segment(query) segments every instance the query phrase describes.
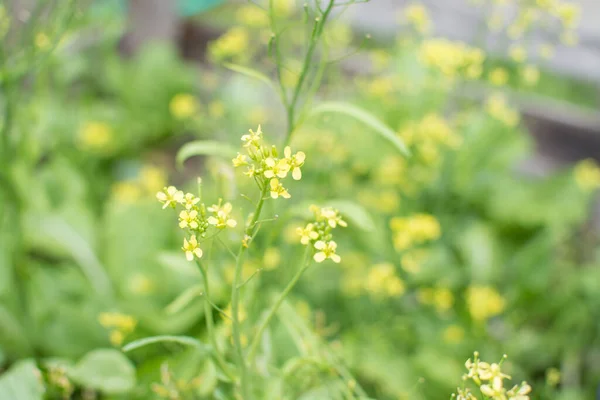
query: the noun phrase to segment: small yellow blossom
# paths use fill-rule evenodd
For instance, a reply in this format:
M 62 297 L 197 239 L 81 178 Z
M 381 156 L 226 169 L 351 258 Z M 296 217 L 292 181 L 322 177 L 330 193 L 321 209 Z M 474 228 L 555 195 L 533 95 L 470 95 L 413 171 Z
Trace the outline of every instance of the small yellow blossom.
M 131 316 L 124 314 L 113 312 L 104 312 L 99 315 L 98 320 L 104 328 L 110 329 L 109 338 L 110 342 L 115 346 L 120 346 L 123 342 L 126 336 L 134 330 L 137 324 L 137 320 Z
M 402 255 L 401 264 L 402 269 L 407 272 L 413 274 L 418 273 L 421 269 L 423 263 L 427 261 L 428 254 L 427 250 L 423 249 L 415 249 L 408 251 Z
M 546 372 L 546 382 L 549 386 L 554 387 L 555 387 L 560 383 L 561 379 L 561 375 L 560 371 L 556 368 L 549 368 Z
M 162 169 L 152 165 L 144 165 L 140 171 L 139 180 L 141 185 L 147 193 L 154 193 L 164 187 L 167 181 L 167 178 L 165 173 Z
M 292 171 L 292 176 L 294 180 L 300 180 L 302 176 L 301 169 L 300 169 L 304 164 L 306 156 L 304 152 L 300 151 L 293 155 L 291 153 L 291 149 L 288 145 L 284 149 L 284 155 L 288 162 L 289 167 Z
M 213 212 L 217 215 L 208 217 L 208 223 L 217 227 L 218 228 L 223 229 L 227 227 L 233 228 L 237 225 L 237 221 L 229 217 L 232 210 L 232 204 L 228 202 L 221 207 L 217 206 L 209 207 L 208 210 Z
M 179 223 L 180 228 L 185 229 L 185 228 L 196 229 L 199 227 L 198 211 L 193 209 L 191 210 L 184 210 L 180 212 L 179 217 L 180 222 Z
M 457 344 L 463 341 L 465 334 L 465 332 L 463 328 L 457 325 L 450 325 L 444 330 L 442 335 L 445 342 L 451 344 Z
M 394 265 L 390 263 L 380 263 L 372 266 L 369 270 L 366 281 L 364 284 L 367 291 L 374 297 L 393 297 L 402 295 L 405 291 L 405 287 L 404 283 L 396 274 Z
M 317 263 L 321 263 L 328 258 L 337 263 L 341 262 L 341 257 L 335 253 L 337 247 L 337 243 L 333 241 L 326 242 L 322 241 L 317 241 L 314 245 L 315 249 L 319 250 L 313 257 Z
M 508 81 L 509 77 L 508 72 L 503 68 L 494 68 L 489 74 L 489 80 L 493 86 L 501 86 L 505 85 Z
M 508 126 L 512 127 L 516 126 L 519 122 L 519 113 L 508 106 L 507 101 L 505 96 L 501 94 L 492 94 L 487 100 L 485 106 L 487 113 L 494 118 L 502 122 Z
M 598 165 L 595 160 L 591 159 L 588 159 L 581 161 L 576 165 L 574 170 L 575 180 L 578 186 L 583 190 L 588 191 L 592 191 L 600 188 L 600 169 Z
M 332 208 L 329 207 L 320 209 L 320 216 L 326 220 L 328 225 L 332 228 L 336 228 L 337 224 L 343 227 L 347 227 L 347 223 L 342 218 L 338 211 Z
M 169 109 L 174 118 L 181 119 L 187 119 L 191 117 L 198 112 L 199 106 L 197 99 L 193 95 L 189 94 L 185 94 L 181 93 L 174 96 L 171 100 L 169 104 Z
M 114 184 L 111 189 L 113 197 L 117 202 L 125 204 L 130 204 L 135 202 L 141 198 L 142 192 L 139 186 L 135 182 L 127 181 L 122 181 Z
M 156 198 L 163 204 L 163 210 L 169 206 L 175 207 L 175 203 L 182 203 L 184 200 L 184 193 L 173 186 L 169 186 L 164 188 L 164 189 L 156 194 Z
M 454 296 L 451 290 L 447 288 L 442 287 L 434 289 L 434 295 L 433 303 L 435 308 L 438 313 L 443 313 L 451 309 L 454 304 Z
M 269 23 L 269 18 L 267 12 L 259 7 L 253 4 L 247 4 L 240 7 L 236 13 L 236 17 L 237 21 L 241 23 L 250 27 L 257 28 L 266 27 Z
M 406 8 L 404 13 L 407 19 L 411 24 L 419 33 L 424 34 L 430 31 L 431 25 L 431 21 L 427 9 L 421 4 L 411 4 Z
M 246 27 L 240 26 L 234 26 L 217 39 L 209 44 L 209 52 L 214 60 L 219 61 L 243 54 L 246 49 L 247 51 L 250 41 L 249 33 Z
M 284 199 L 289 199 L 291 196 L 288 192 L 282 185 L 277 178 L 274 178 L 270 180 L 270 195 L 273 199 L 277 199 L 279 197 L 286 198 Z
M 200 203 L 200 198 L 197 197 L 191 193 L 186 193 L 182 202 L 182 203 L 187 210 L 189 210 L 193 208 L 199 201 Z
M 290 165 L 288 159 L 283 159 L 277 160 L 271 157 L 269 157 L 264 160 L 265 165 L 264 170 L 264 176 L 267 178 L 276 178 L 274 177 L 285 178 L 290 170 Z
M 252 130 L 249 130 L 249 134 L 243 135 L 241 138 L 242 142 L 244 142 L 243 146 L 247 148 L 250 147 L 258 147 L 260 146 L 260 142 L 262 139 L 262 134 L 261 125 L 258 125 L 256 132 Z
M 536 66 L 532 65 L 528 65 L 523 68 L 521 72 L 522 78 L 524 82 L 527 86 L 534 86 L 538 83 L 540 76 L 540 72 L 538 68 Z
M 41 32 L 36 34 L 35 39 L 35 45 L 38 49 L 42 50 L 46 50 L 50 48 L 51 44 L 50 40 L 47 34 Z
M 319 238 L 319 234 L 314 230 L 314 225 L 310 222 L 305 228 L 300 228 L 299 226 L 296 230 L 297 234 L 301 236 L 301 244 L 305 245 L 309 244 L 311 240 L 315 240 Z
M 194 257 L 201 258 L 203 253 L 201 249 L 198 246 L 196 235 L 191 235 L 189 242 L 185 237 L 182 249 L 185 253 L 187 261 L 193 261 Z
M 100 151 L 105 150 L 109 147 L 113 140 L 113 132 L 110 126 L 104 122 L 92 121 L 84 124 L 79 133 L 79 137 L 81 146 L 84 150 Z
M 121 346 L 123 342 L 125 337 L 124 333 L 118 330 L 112 330 L 109 335 L 109 339 L 111 343 L 115 346 Z
M 511 59 L 518 63 L 522 63 L 526 60 L 527 56 L 527 52 L 523 46 L 518 45 L 514 45 L 510 47 L 509 52 Z
M 581 9 L 579 5 L 572 3 L 560 3 L 555 6 L 555 11 L 557 15 L 563 24 L 567 28 L 572 28 L 577 25 L 581 15 Z
M 263 264 L 266 270 L 272 270 L 278 267 L 281 261 L 281 253 L 278 249 L 274 247 L 270 247 L 265 250 L 263 258 Z
M 505 300 L 493 287 L 485 286 L 479 286 L 475 285 L 469 287 L 466 293 L 467 307 L 473 319 L 477 321 L 484 321 L 503 312 L 505 307 Z

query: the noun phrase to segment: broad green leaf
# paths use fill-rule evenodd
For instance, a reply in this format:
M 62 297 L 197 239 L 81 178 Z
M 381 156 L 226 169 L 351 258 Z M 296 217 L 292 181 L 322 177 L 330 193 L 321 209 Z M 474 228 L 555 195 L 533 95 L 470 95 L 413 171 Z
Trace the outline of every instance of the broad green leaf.
M 167 314 L 173 314 L 177 313 L 187 306 L 195 299 L 200 296 L 202 296 L 203 290 L 201 285 L 193 285 L 187 289 L 183 292 L 168 305 L 165 310 Z
M 149 345 L 159 343 L 176 343 L 193 347 L 203 350 L 208 351 L 209 347 L 200 341 L 194 338 L 187 336 L 178 336 L 163 335 L 157 336 L 149 337 L 137 340 L 126 345 L 122 349 L 125 353 Z
M 79 384 L 85 387 L 97 390 L 109 395 L 114 394 L 123 394 L 133 389 L 136 383 L 136 373 L 133 364 L 120 351 L 113 349 L 98 349 L 88 353 L 72 368 L 68 370 L 69 376 Z
M 217 156 L 225 158 L 234 158 L 237 151 L 231 146 L 226 143 L 217 141 L 207 141 L 204 140 L 200 141 L 194 141 L 187 143 L 181 147 L 176 156 L 176 161 L 179 168 L 183 167 L 183 163 L 190 157 L 202 155 L 209 156 Z
M 326 102 L 318 105 L 311 110 L 311 115 L 316 115 L 328 113 L 335 113 L 347 115 L 359 121 L 368 126 L 378 133 L 383 138 L 393 144 L 396 149 L 405 156 L 409 156 L 410 152 L 403 141 L 397 137 L 394 131 L 372 114 L 366 110 L 357 106 L 348 103 L 340 102 Z
M 31 400 L 43 400 L 44 387 L 39 377 L 39 370 L 33 360 L 23 360 L 16 363 L 11 369 L 0 376 L 0 399 Z
M 40 218 L 37 222 L 37 232 L 39 236 L 45 238 L 54 245 L 59 247 L 70 255 L 80 267 L 83 273 L 97 293 L 104 296 L 109 296 L 113 293 L 111 283 L 108 276 L 89 243 L 67 222 L 62 218 L 51 216 Z
M 242 74 L 254 79 L 259 80 L 266 84 L 275 90 L 275 87 L 271 79 L 270 79 L 265 75 L 258 71 L 251 68 L 231 63 L 224 63 L 223 66 L 231 70 Z

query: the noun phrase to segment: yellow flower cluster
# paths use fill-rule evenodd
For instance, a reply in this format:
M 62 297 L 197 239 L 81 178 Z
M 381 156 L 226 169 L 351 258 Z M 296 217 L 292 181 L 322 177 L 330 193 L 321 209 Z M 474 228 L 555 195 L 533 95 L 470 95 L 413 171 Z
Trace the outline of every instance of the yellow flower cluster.
M 485 105 L 485 109 L 488 114 L 495 119 L 500 121 L 510 127 L 514 127 L 519 123 L 520 117 L 518 111 L 509 107 L 505 96 L 501 94 L 492 94 L 486 101 Z
M 211 225 L 218 229 L 233 228 L 237 226 L 237 222 L 231 217 L 232 207 L 231 203 L 223 203 L 221 198 L 218 203 L 206 208 L 205 203 L 200 203 L 200 198 L 191 193 L 184 193 L 173 186 L 168 186 L 156 194 L 157 199 L 163 204 L 163 209 L 169 207 L 175 208 L 180 205 L 183 209 L 179 212 L 179 227 L 187 231 L 189 235 L 189 239 L 185 237 L 182 248 L 188 261 L 193 261 L 194 257 L 201 258 L 203 254 L 202 250 L 199 246 L 198 238 L 204 238 L 208 229 Z M 208 217 L 207 212 L 213 213 Z
M 79 131 L 78 136 L 79 142 L 78 140 L 79 147 L 83 150 L 97 152 L 105 152 L 110 149 L 114 139 L 114 133 L 111 127 L 107 123 L 98 121 L 88 121 L 83 124 Z
M 462 143 L 462 137 L 457 134 L 443 117 L 435 113 L 430 113 L 418 121 L 411 123 L 399 132 L 399 136 L 408 144 L 415 155 L 427 166 L 439 165 L 442 160 L 442 151 L 447 148 L 452 149 L 458 148 Z
M 250 130 L 248 134 L 242 136 L 241 139 L 246 150 L 247 154 L 238 153 L 237 157 L 232 160 L 233 167 L 246 167 L 245 175 L 255 179 L 260 188 L 264 188 L 267 183 L 270 192 L 270 196 L 274 199 L 281 197 L 286 199 L 291 197 L 288 191 L 281 184 L 280 179 L 285 179 L 290 172 L 294 180 L 300 180 L 302 176 L 301 168 L 304 164 L 306 156 L 301 150 L 293 155 L 291 149 L 288 145 L 284 149 L 284 158 L 278 158 L 278 152 L 275 146 L 269 147 L 263 144 L 263 135 L 260 124 L 256 131 Z
M 415 274 L 420 272 L 422 265 L 427 262 L 429 256 L 429 252 L 425 249 L 419 248 L 409 250 L 403 253 L 401 261 L 401 266 L 403 270 L 411 274 Z
M 219 62 L 243 55 L 249 46 L 250 38 L 248 30 L 242 26 L 234 26 L 227 31 L 221 36 L 209 44 L 208 50 L 212 59 Z
M 477 321 L 484 321 L 503 312 L 505 308 L 505 300 L 493 287 L 474 285 L 467 288 L 466 299 L 468 309 L 473 319 Z
M 266 11 L 254 4 L 246 4 L 239 7 L 236 13 L 236 20 L 240 23 L 249 27 L 256 28 L 261 28 L 265 27 L 269 25 L 269 17 Z
M 131 316 L 125 314 L 113 312 L 104 312 L 99 315 L 98 320 L 101 325 L 105 328 L 110 329 L 109 337 L 112 344 L 119 347 L 123 342 L 126 336 L 133 332 L 137 324 L 137 320 Z
M 507 390 L 504 386 L 504 380 L 511 379 L 511 377 L 502 371 L 502 363 L 506 356 L 498 363 L 491 363 L 484 362 L 479 359 L 479 353 L 475 351 L 473 361 L 470 359 L 466 361 L 465 366 L 468 371 L 463 378 L 465 381 L 472 380 L 477 386 L 486 399 L 495 400 L 529 400 L 529 394 L 532 388 L 525 381 L 519 385 L 515 385 L 510 389 Z M 459 400 L 477 400 L 478 398 L 468 389 L 459 389 L 457 394 L 453 394 L 451 398 Z
M 181 93 L 174 96 L 171 100 L 169 104 L 169 110 L 172 116 L 177 119 L 182 120 L 189 119 L 197 113 L 200 107 L 199 103 L 195 96 L 185 93 Z
M 410 4 L 404 11 L 404 15 L 407 21 L 413 26 L 415 30 L 421 34 L 425 34 L 430 32 L 432 24 L 429 15 L 427 8 L 421 4 Z
M 401 251 L 406 250 L 414 246 L 430 241 L 438 239 L 441 234 L 441 228 L 437 219 L 432 215 L 420 213 L 407 217 L 395 217 L 390 220 L 390 227 L 393 232 L 393 240 L 394 246 L 397 251 Z
M 369 269 L 367 277 L 364 283 L 364 288 L 368 294 L 375 298 L 381 298 L 401 296 L 406 290 L 404 282 L 396 275 L 394 265 L 390 263 L 383 263 L 374 265 Z
M 328 207 L 322 208 L 312 204 L 309 209 L 313 212 L 315 217 L 313 222 L 307 224 L 304 228 L 298 227 L 296 231 L 300 238 L 301 245 L 312 245 L 317 251 L 312 258 L 318 263 L 330 259 L 336 263 L 341 262 L 341 257 L 336 253 L 337 245 L 332 236 L 332 230 L 339 226 L 343 227 L 347 227 L 347 223 L 342 218 L 338 210 Z
M 135 180 L 131 180 L 121 181 L 114 184 L 111 189 L 113 198 L 120 203 L 133 203 L 145 196 L 153 195 L 160 189 L 165 186 L 167 178 L 165 173 L 162 169 L 152 165 L 145 165 L 140 170 L 139 174 Z
M 592 191 L 600 188 L 600 169 L 598 165 L 595 160 L 591 159 L 586 159 L 576 164 L 574 171 L 575 181 L 579 188 L 585 191 Z
M 422 288 L 418 290 L 417 294 L 417 298 L 421 304 L 428 305 L 433 305 L 438 313 L 442 314 L 448 311 L 453 307 L 454 303 L 454 296 L 452 292 L 449 288 L 445 287 L 437 287 L 435 288 Z
M 476 79 L 480 77 L 483 69 L 483 63 L 485 59 L 485 53 L 480 49 L 469 46 L 463 42 L 453 41 L 442 38 L 433 38 L 424 41 L 420 47 L 418 56 L 421 63 L 428 67 L 438 70 L 444 75 L 452 80 L 460 76 L 463 76 L 469 79 Z

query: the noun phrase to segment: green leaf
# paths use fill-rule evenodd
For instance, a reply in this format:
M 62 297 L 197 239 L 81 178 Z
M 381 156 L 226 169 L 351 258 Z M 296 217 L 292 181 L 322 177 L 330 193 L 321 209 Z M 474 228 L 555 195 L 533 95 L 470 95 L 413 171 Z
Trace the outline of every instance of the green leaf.
M 254 79 L 259 80 L 267 85 L 272 88 L 275 89 L 273 82 L 267 76 L 256 70 L 236 64 L 230 63 L 224 63 L 223 66 L 228 69 L 232 70 L 232 71 L 240 73 Z
M 202 290 L 203 290 L 201 285 L 195 285 L 190 287 L 183 292 L 165 308 L 166 314 L 173 314 L 177 313 L 187 306 L 196 298 L 202 295 Z
M 364 207 L 352 201 L 344 200 L 333 200 L 327 202 L 327 205 L 339 210 L 343 217 L 356 227 L 358 227 L 368 232 L 375 232 L 376 229 L 374 220 Z
M 149 345 L 157 343 L 176 343 L 193 347 L 206 351 L 208 351 L 209 347 L 200 341 L 194 338 L 187 336 L 178 336 L 163 335 L 157 336 L 149 337 L 137 340 L 126 345 L 122 349 L 125 353 Z
M 326 102 L 318 105 L 311 110 L 311 115 L 317 115 L 327 113 L 337 113 L 346 115 L 352 117 L 368 126 L 378 133 L 397 148 L 399 152 L 406 156 L 410 156 L 410 152 L 403 141 L 397 137 L 394 131 L 382 122 L 375 116 L 366 110 L 357 106 L 348 103 L 340 102 Z
M 0 399 L 31 400 L 43 400 L 44 387 L 39 377 L 39 370 L 33 360 L 23 360 L 18 362 L 7 372 L 0 376 Z
M 58 247 L 70 255 L 80 267 L 83 273 L 97 293 L 104 296 L 109 296 L 113 293 L 111 283 L 109 278 L 89 243 L 66 221 L 62 218 L 51 216 L 40 218 L 37 222 L 37 235 L 46 239 L 48 243 Z
M 237 152 L 233 147 L 225 143 L 217 141 L 192 141 L 181 147 L 177 154 L 176 158 L 177 166 L 182 169 L 183 163 L 190 157 L 201 155 L 212 156 L 217 156 L 225 158 L 234 158 Z
M 69 376 L 75 381 L 82 386 L 100 391 L 106 394 L 121 394 L 126 393 L 133 389 L 136 383 L 136 373 L 133 364 L 120 351 L 113 349 L 98 349 L 88 353 L 72 368 L 68 370 Z

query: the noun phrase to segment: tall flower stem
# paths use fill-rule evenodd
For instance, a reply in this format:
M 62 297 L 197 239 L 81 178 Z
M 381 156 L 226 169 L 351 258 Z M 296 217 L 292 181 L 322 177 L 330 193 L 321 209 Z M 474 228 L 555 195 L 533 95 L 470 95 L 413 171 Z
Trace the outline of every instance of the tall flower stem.
M 234 279 L 232 285 L 231 307 L 232 311 L 232 329 L 236 358 L 236 363 L 240 373 L 240 383 L 243 400 L 250 400 L 250 390 L 248 384 L 248 373 L 241 343 L 241 336 L 239 314 L 239 295 L 242 276 L 243 264 L 245 255 L 247 248 L 246 244 L 242 243 L 237 255 Z M 246 236 L 253 237 L 256 230 L 257 222 L 260 216 L 267 193 L 270 187 L 265 183 L 262 187 L 261 194 L 252 218 L 245 231 Z
M 214 326 L 214 322 L 210 297 L 210 292 L 208 276 L 208 272 L 205 266 L 201 263 L 200 259 L 195 261 L 203 277 L 204 295 L 204 307 L 207 330 L 211 344 L 213 348 L 213 354 L 217 363 L 223 372 L 234 382 L 235 377 L 230 370 L 219 349 L 218 343 L 216 338 Z
M 250 347 L 248 355 L 248 363 L 252 365 L 259 344 L 264 333 L 270 322 L 280 307 L 284 300 L 295 286 L 300 278 L 310 265 L 310 257 L 312 248 L 309 244 L 306 249 L 301 265 L 296 273 L 286 287 L 281 293 L 271 308 L 259 327 Z

